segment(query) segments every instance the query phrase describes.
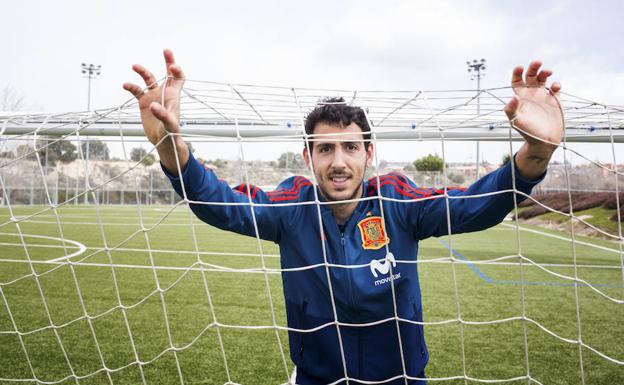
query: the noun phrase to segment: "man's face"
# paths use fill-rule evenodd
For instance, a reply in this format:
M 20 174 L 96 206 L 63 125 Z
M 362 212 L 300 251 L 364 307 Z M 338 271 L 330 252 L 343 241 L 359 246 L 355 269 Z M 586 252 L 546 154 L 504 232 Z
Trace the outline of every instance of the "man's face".
M 308 167 L 312 164 L 317 182 L 324 197 L 329 201 L 337 201 L 358 198 L 361 194 L 361 188 L 366 168 L 371 165 L 373 150 L 372 142 L 366 150 L 361 128 L 357 124 L 353 123 L 346 127 L 318 122 L 314 130 L 314 141 L 310 143 L 312 155 L 305 147 L 303 155 Z M 333 134 L 330 136 L 320 136 L 318 135 Z

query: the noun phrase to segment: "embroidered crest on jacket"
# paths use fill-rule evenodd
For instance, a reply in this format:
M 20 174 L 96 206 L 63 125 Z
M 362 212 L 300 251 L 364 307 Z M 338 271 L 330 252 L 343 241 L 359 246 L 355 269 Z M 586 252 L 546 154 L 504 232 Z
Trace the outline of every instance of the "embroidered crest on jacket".
M 370 216 L 358 223 L 362 240 L 362 247 L 365 249 L 377 250 L 389 243 L 389 238 L 386 233 L 382 218 L 378 216 Z

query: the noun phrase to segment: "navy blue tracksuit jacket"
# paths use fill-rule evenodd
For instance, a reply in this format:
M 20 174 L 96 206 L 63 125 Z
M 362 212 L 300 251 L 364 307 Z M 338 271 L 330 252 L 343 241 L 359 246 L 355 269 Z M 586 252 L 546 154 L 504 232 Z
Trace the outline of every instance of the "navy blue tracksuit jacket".
M 182 174 L 188 200 L 207 202 L 231 202 L 239 205 L 190 204 L 191 209 L 202 220 L 216 227 L 278 243 L 280 250 L 283 285 L 289 330 L 290 355 L 297 368 L 296 383 L 303 385 L 345 383 L 344 378 L 348 375 L 350 384 L 358 384 L 357 380 L 382 381 L 386 384 L 405 384 L 405 374 L 409 384 L 424 384 L 424 371 L 428 358 L 422 323 L 422 306 L 416 261 L 419 240 L 434 236 L 461 233 L 482 230 L 498 224 L 513 208 L 514 193 L 504 190 L 512 190 L 512 167 L 510 163 L 485 176 L 465 190 L 449 190 L 450 227 L 447 218 L 447 202 L 441 190 L 419 188 L 405 176 L 392 173 L 363 182 L 363 199 L 345 226 L 338 226 L 328 205 L 315 203 L 314 185 L 305 177 L 293 177 L 283 181 L 275 191 L 266 192 L 256 187 L 243 185 L 233 189 L 208 170 L 192 156 Z M 525 181 L 516 169 L 516 189 L 528 194 L 538 181 Z M 166 172 L 177 194 L 182 196 L 181 181 Z M 255 229 L 249 198 L 254 202 L 253 210 L 259 235 Z M 501 193 L 479 197 L 461 197 L 497 192 Z M 392 295 L 392 283 L 395 290 L 396 310 Z M 399 337 L 403 350 L 403 361 L 399 347 Z M 378 199 L 379 194 L 388 200 Z

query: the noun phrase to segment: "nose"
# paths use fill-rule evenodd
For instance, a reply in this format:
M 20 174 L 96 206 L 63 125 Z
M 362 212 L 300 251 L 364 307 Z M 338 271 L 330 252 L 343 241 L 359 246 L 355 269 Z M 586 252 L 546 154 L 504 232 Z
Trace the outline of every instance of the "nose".
M 334 151 L 334 155 L 332 161 L 332 168 L 337 169 L 342 169 L 346 168 L 346 155 L 342 149 L 341 146 L 337 146 L 336 150 Z

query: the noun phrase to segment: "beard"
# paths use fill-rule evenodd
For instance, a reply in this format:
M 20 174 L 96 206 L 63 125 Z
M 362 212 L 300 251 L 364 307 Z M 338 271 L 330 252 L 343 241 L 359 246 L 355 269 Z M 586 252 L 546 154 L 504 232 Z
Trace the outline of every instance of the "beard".
M 355 199 L 360 197 L 362 193 L 362 185 L 367 168 L 365 164 L 362 176 L 356 186 L 350 196 L 345 198 L 338 198 L 333 196 L 329 193 L 319 184 L 319 189 L 326 200 L 332 202 L 336 202 Z M 317 176 L 317 180 L 319 179 Z
M 359 183 L 358 187 L 354 189 L 354 190 L 350 196 L 346 198 L 337 198 L 333 196 L 322 188 L 320 185 L 319 188 L 323 196 L 328 201 L 332 202 L 336 202 L 354 199 L 359 197 L 360 194 L 361 196 L 361 189 L 363 178 Z

